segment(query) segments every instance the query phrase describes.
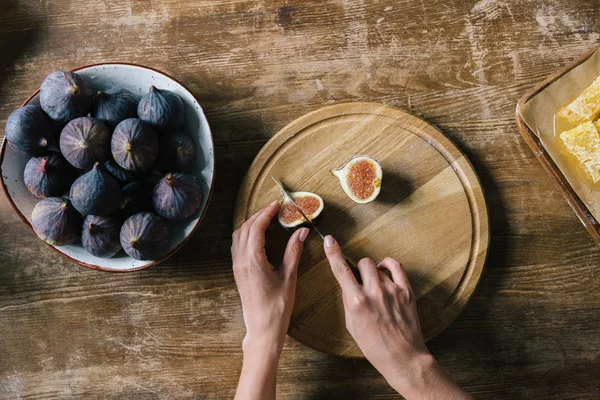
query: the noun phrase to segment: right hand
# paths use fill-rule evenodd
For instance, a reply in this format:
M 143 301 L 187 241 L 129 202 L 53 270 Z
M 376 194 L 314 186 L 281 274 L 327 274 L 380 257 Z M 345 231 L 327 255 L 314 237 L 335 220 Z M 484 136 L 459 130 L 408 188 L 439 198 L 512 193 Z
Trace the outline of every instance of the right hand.
M 369 258 L 362 259 L 357 265 L 362 279 L 362 285 L 358 283 L 346 262 L 340 247 L 333 237 L 327 235 L 324 246 L 325 251 L 334 274 L 342 289 L 342 296 L 345 312 L 346 327 L 365 356 L 396 390 L 406 396 L 414 382 L 420 379 L 414 375 L 421 375 L 434 366 L 435 361 L 427 349 L 421 332 L 414 294 L 403 266 L 397 261 L 391 258 L 386 258 L 378 266 Z M 385 273 L 384 268 L 390 272 L 391 278 Z

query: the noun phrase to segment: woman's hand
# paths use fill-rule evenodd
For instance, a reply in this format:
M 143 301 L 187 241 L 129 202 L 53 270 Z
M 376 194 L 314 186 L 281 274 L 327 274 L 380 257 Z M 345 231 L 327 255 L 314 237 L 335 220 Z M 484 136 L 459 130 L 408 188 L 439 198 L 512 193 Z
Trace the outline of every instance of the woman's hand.
M 358 283 L 346 262 L 340 247 L 332 236 L 326 236 L 325 241 L 325 251 L 334 274 L 341 287 L 347 328 L 365 356 L 396 390 L 406 398 L 433 399 L 443 398 L 452 399 L 471 398 L 451 380 L 438 365 L 427 349 L 422 336 L 416 305 L 416 299 L 403 266 L 393 258 L 387 258 L 377 265 L 369 258 L 362 259 L 357 265 L 363 284 Z M 389 271 L 391 279 L 384 271 Z
M 294 302 L 298 265 L 303 247 L 303 243 L 309 232 L 307 228 L 298 229 L 289 239 L 280 268 L 275 268 L 267 259 L 265 249 L 265 231 L 279 210 L 279 202 L 276 201 L 258 212 L 243 224 L 233 235 L 231 251 L 232 255 L 234 276 L 241 297 L 246 333 L 243 343 L 244 361 L 236 398 L 261 399 L 274 398 L 275 394 L 276 368 L 285 339 L 290 320 Z

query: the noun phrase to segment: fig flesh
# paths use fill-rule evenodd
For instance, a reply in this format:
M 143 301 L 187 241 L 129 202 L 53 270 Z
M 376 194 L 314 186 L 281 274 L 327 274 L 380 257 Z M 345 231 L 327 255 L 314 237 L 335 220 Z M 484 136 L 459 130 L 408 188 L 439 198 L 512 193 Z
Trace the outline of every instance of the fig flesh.
M 109 174 L 100 170 L 100 164 L 96 163 L 90 171 L 77 178 L 71 187 L 70 192 L 70 197 L 74 207 L 83 215 L 94 215 L 105 216 L 118 211 L 121 197 L 121 189 L 119 183 Z
M 120 232 L 122 220 L 116 217 L 107 217 L 101 216 L 87 215 L 84 220 L 81 234 L 82 244 L 85 249 L 91 254 L 97 257 L 104 258 L 110 258 L 117 254 L 122 248 L 120 241 Z
M 61 197 L 50 197 L 41 200 L 37 203 L 32 212 L 32 227 L 34 231 L 41 239 L 50 244 L 56 246 L 68 245 L 78 240 L 81 232 L 81 225 L 82 217 L 74 208 L 69 200 Z
M 184 133 L 176 132 L 171 134 L 162 134 L 159 140 L 159 146 L 160 148 L 157 163 L 158 168 L 163 172 L 182 172 L 187 168 L 193 165 L 195 158 L 195 146 L 192 138 Z
M 110 158 L 110 147 L 111 133 L 108 127 L 104 123 L 97 119 L 89 117 L 80 117 L 69 122 L 63 129 L 59 141 L 60 151 L 64 156 L 74 167 L 85 170 L 88 170 L 97 162 L 103 163 Z
M 159 89 L 154 86 L 150 86 L 149 92 L 142 97 L 138 105 L 137 112 L 140 119 L 162 130 L 173 130 L 177 129 L 183 124 L 185 111 L 183 101 L 180 96 L 175 93 L 165 89 Z
M 126 170 L 139 172 L 149 170 L 155 162 L 159 151 L 158 136 L 154 130 L 149 125 L 137 118 L 131 118 L 125 120 L 118 124 L 113 133 L 111 144 L 111 149 L 113 157 L 119 166 Z
M 5 132 L 6 139 L 13 150 L 22 154 L 37 155 L 44 151 L 49 147 L 53 140 L 55 127 L 53 121 L 44 112 L 40 107 L 32 105 L 27 105 L 13 111 L 9 116 L 6 123 Z
M 143 212 L 134 215 L 127 219 L 121 228 L 120 235 L 120 241 L 123 248 L 128 255 L 137 260 L 156 260 L 165 254 L 169 247 L 169 230 L 165 221 L 154 214 L 147 212 Z
M 87 115 L 91 111 L 93 97 L 92 90 L 89 84 L 78 74 L 67 71 L 57 71 L 48 75 L 41 84 L 40 91 L 40 100 L 41 108 L 53 119 L 63 123 L 67 123 L 75 118 Z
M 154 209 L 158 215 L 168 220 L 182 220 L 190 216 L 196 212 L 200 206 L 202 199 L 202 190 L 200 185 L 196 179 L 191 175 L 179 173 L 169 173 L 157 183 L 154 189 L 153 196 L 153 201 Z
M 295 202 L 310 221 L 314 222 L 321 214 L 324 208 L 324 200 L 319 196 L 310 192 L 291 192 L 290 195 Z M 282 227 L 290 229 L 299 227 L 307 224 L 308 222 L 297 209 L 287 196 L 284 195 L 278 214 L 278 221 Z
M 61 196 L 68 192 L 70 187 L 76 177 L 76 171 L 60 153 L 53 152 L 40 156 L 31 158 L 27 163 L 24 170 L 24 182 L 28 190 L 36 197 L 41 198 Z
M 105 123 L 113 131 L 117 124 L 126 119 L 137 117 L 137 110 L 138 100 L 133 93 L 125 89 L 118 87 L 113 87 L 97 93 L 97 101 L 91 113 L 92 117 L 99 119 Z
M 338 179 L 343 190 L 354 202 L 362 204 L 372 202 L 380 193 L 382 181 L 382 168 L 378 162 L 369 156 L 360 155 L 353 157 L 349 160 L 341 167 L 331 171 Z

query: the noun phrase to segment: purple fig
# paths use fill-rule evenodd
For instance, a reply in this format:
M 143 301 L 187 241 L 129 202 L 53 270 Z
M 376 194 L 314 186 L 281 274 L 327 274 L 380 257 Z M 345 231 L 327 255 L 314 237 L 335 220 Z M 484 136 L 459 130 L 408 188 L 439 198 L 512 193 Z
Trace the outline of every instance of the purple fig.
M 118 165 L 123 168 L 130 171 L 146 171 L 150 169 L 154 163 L 158 154 L 158 136 L 154 130 L 147 124 L 136 118 L 132 118 L 125 120 L 118 124 L 113 133 L 111 144 L 111 149 L 113 157 Z
M 195 160 L 195 146 L 192 138 L 184 133 L 177 132 L 172 134 L 162 134 L 159 140 L 159 145 L 160 149 L 157 164 L 159 170 L 163 172 L 182 172 L 194 164 Z
M 128 255 L 137 260 L 156 260 L 163 256 L 167 251 L 169 247 L 169 231 L 166 222 L 158 216 L 148 212 L 143 212 L 134 215 L 127 219 L 121 228 L 120 235 L 120 241 L 123 248 Z
M 67 71 L 57 71 L 48 75 L 41 84 L 40 91 L 40 100 L 41 108 L 54 120 L 66 123 L 76 118 L 87 115 L 90 111 L 92 106 L 93 94 L 90 85 L 78 74 Z
M 77 168 L 86 170 L 90 169 L 97 162 L 103 163 L 110 158 L 110 147 L 111 133 L 107 126 L 98 119 L 87 117 L 80 117 L 69 122 L 62 131 L 59 142 L 61 151 L 67 161 Z
M 137 110 L 138 100 L 133 93 L 125 89 L 118 87 L 113 87 L 97 93 L 97 103 L 92 111 L 91 116 L 102 120 L 110 129 L 114 129 L 118 123 L 126 119 L 137 117 Z
M 56 246 L 68 245 L 78 240 L 80 235 L 82 217 L 73 207 L 70 201 L 61 197 L 49 197 L 39 201 L 32 211 L 32 227 L 35 232 L 41 239 L 50 244 Z
M 106 258 L 114 257 L 122 248 L 120 241 L 120 231 L 122 224 L 122 220 L 117 217 L 110 217 L 89 215 L 84 218 L 82 231 L 81 235 L 83 247 L 91 254 L 97 257 Z
M 24 172 L 24 182 L 28 190 L 36 197 L 41 198 L 61 196 L 68 192 L 70 187 L 76 177 L 76 171 L 66 160 L 60 153 L 49 153 L 45 155 L 31 158 L 26 164 Z
M 162 217 L 169 220 L 182 220 L 194 214 L 198 209 L 202 200 L 202 190 L 200 185 L 194 177 L 188 174 L 176 173 L 168 173 L 165 177 L 160 180 L 155 187 L 153 194 L 153 202 L 154 208 L 157 214 Z
M 46 150 L 53 141 L 55 128 L 53 122 L 44 112 L 39 106 L 27 105 L 13 111 L 8 117 L 5 129 L 5 133 L 6 139 L 13 150 L 22 154 L 37 155 Z
M 164 89 L 159 89 L 154 86 L 150 86 L 148 93 L 143 96 L 138 105 L 137 112 L 140 119 L 162 130 L 174 130 L 179 128 L 184 122 L 184 103 L 180 96 L 171 91 Z
M 94 215 L 105 216 L 118 211 L 121 197 L 121 189 L 119 183 L 111 175 L 100 170 L 100 164 L 96 163 L 90 171 L 77 178 L 71 187 L 70 192 L 70 197 L 74 207 L 83 215 Z

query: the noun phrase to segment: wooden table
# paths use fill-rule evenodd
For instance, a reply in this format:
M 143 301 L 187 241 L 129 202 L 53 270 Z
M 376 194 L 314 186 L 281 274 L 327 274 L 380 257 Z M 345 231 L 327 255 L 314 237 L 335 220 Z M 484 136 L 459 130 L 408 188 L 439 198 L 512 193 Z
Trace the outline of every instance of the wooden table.
M 7 1 L 0 12 L 0 124 L 37 87 L 48 72 L 101 61 L 129 61 L 153 66 L 176 76 L 199 97 L 213 130 L 216 144 L 217 180 L 207 218 L 187 245 L 163 265 L 132 274 L 99 273 L 70 263 L 38 241 L 13 213 L 4 197 L 0 202 L 0 398 L 173 399 L 232 398 L 241 364 L 241 342 L 244 332 L 239 299 L 233 283 L 229 250 L 235 195 L 247 167 L 268 138 L 293 119 L 326 104 L 343 101 L 375 101 L 402 107 L 438 125 L 471 159 L 482 181 L 489 204 L 492 235 L 489 258 L 478 290 L 460 317 L 428 347 L 457 382 L 479 398 L 600 398 L 600 252 L 521 139 L 514 124 L 514 107 L 521 94 L 535 83 L 599 43 L 600 22 L 596 1 L 538 2 L 534 0 L 430 1 L 251 1 L 237 0 L 185 1 Z M 288 399 L 391 398 L 397 397 L 368 362 L 326 356 L 288 338 L 279 368 L 278 395 Z

